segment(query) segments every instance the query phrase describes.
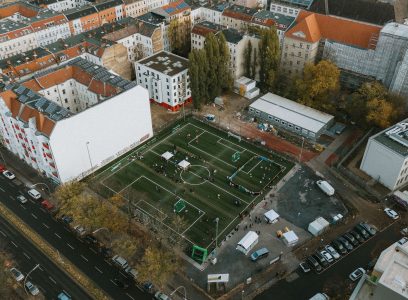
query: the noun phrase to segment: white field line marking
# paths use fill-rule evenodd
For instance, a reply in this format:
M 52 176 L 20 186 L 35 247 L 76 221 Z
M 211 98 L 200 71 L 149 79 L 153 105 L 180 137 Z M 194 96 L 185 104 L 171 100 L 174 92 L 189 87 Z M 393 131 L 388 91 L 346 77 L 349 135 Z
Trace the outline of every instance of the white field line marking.
M 100 273 L 103 274 L 103 273 L 97 266 L 93 267 Z
M 186 232 L 192 227 L 196 224 L 195 223 L 199 221 L 206 213 L 204 211 L 203 214 L 200 215 L 190 226 L 181 233 L 181 235 L 184 235 L 185 233 Z
M 80 255 L 84 260 L 88 262 L 88 259 L 82 255 Z
M 61 238 L 61 236 L 56 233 L 53 234 L 58 237 L 60 240 Z
M 70 247 L 73 251 L 75 248 L 73 246 L 68 243 L 67 242 L 68 247 Z
M 227 145 L 222 142 L 222 141 L 226 141 L 230 142 L 229 141 L 224 139 L 225 138 L 218 138 L 220 139 L 216 142 L 219 144 L 226 148 L 227 148 L 235 152 L 243 153 L 247 150 L 246 149 L 240 146 L 237 146 L 242 150 L 238 150 Z

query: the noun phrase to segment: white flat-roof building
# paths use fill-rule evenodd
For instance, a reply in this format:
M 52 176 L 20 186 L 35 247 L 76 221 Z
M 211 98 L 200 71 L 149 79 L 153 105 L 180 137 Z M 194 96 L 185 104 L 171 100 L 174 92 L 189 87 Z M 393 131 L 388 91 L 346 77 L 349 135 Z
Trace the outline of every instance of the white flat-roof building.
M 316 139 L 335 121 L 333 116 L 282 97 L 271 93 L 267 93 L 252 103 L 249 107 L 249 113 L 255 117 L 263 120 L 277 126 L 296 133 L 310 139 Z
M 388 188 L 394 190 L 404 185 L 408 182 L 408 119 L 406 119 L 401 122 L 369 138 L 361 164 L 360 169 Z
M 169 52 L 163 51 L 141 60 L 135 63 L 136 80 L 138 84 L 146 88 L 149 92 L 149 96 L 151 100 L 173 111 L 177 110 L 186 102 L 191 102 L 191 97 L 190 82 L 188 72 L 188 60 Z

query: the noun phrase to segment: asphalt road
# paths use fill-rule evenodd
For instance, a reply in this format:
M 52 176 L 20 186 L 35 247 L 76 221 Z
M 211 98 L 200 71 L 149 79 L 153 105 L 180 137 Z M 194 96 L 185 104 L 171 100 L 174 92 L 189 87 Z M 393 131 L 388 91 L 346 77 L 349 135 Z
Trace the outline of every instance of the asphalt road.
M 13 257 L 17 264 L 12 266 L 17 268 L 26 276 L 37 264 L 41 265 L 32 272 L 27 280 L 29 280 L 37 286 L 46 299 L 56 299 L 59 293 L 63 291 L 74 299 L 93 299 L 66 274 L 60 269 L 17 230 L 5 220 L 0 217 L 0 238 L 5 242 L 10 253 L 13 253 Z
M 266 291 L 255 298 L 257 300 L 286 299 L 284 300 L 299 299 L 308 299 L 317 293 L 323 291 L 327 293 L 330 298 L 336 296 L 336 299 L 341 299 L 342 291 L 347 288 L 354 288 L 357 282 L 354 283 L 348 278 L 349 274 L 359 267 L 367 268 L 369 262 L 378 257 L 382 250 L 383 250 L 401 238 L 399 231 L 400 227 L 399 222 L 392 223 L 392 225 L 376 235 L 349 254 L 325 270 L 321 274 L 317 274 L 313 271 L 305 274 L 298 271 L 299 278 L 289 282 L 285 279 L 281 280 Z
M 18 181 L 11 181 L 0 175 L 0 200 L 21 219 L 64 256 L 92 280 L 113 299 L 127 300 L 138 300 L 151 299 L 152 296 L 144 292 L 122 271 L 115 267 L 109 259 L 105 259 L 99 254 L 95 248 L 85 243 L 80 239 L 60 222 L 54 219 L 45 209 L 40 206 L 40 201 L 35 201 L 29 198 L 23 185 L 17 185 Z M 113 280 L 116 278 L 130 282 L 129 287 L 125 290 L 118 287 Z M 29 201 L 24 205 L 19 203 L 15 198 L 22 193 Z

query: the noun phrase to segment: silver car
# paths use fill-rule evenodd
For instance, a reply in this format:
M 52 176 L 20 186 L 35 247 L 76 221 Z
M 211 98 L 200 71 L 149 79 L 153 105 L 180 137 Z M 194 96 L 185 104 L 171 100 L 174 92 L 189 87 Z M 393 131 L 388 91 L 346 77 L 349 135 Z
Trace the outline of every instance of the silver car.
M 39 294 L 39 290 L 37 286 L 36 286 L 32 283 L 29 281 L 27 281 L 25 285 L 26 289 L 30 292 L 30 294 L 34 296 Z
M 18 197 L 17 195 L 17 200 L 22 204 L 24 204 L 28 201 L 27 198 L 26 199 L 23 195 L 19 195 Z
M 15 268 L 11 268 L 10 271 L 15 280 L 18 282 L 22 281 L 25 277 L 19 270 Z
M 326 251 L 331 254 L 331 255 L 334 259 L 338 259 L 340 258 L 340 254 L 331 246 L 330 245 L 326 245 L 325 248 Z

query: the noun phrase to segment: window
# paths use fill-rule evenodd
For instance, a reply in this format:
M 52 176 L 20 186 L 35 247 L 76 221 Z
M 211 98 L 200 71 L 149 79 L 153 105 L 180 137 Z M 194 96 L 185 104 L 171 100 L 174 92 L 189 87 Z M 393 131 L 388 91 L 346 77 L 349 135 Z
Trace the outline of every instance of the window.
M 65 103 L 68 103 L 68 99 L 66 97 L 65 99 Z
M 63 88 L 62 92 L 65 96 L 66 93 L 66 90 L 64 89 Z

